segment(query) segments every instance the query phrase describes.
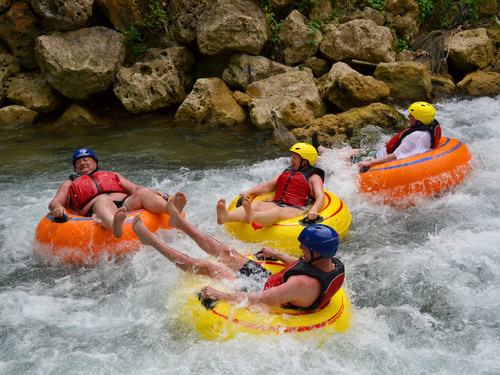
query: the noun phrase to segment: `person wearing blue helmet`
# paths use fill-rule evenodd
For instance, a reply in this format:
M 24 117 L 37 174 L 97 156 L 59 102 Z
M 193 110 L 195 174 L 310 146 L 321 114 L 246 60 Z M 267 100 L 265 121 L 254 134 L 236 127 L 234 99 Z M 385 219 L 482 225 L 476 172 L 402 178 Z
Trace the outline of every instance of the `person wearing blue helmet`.
M 275 258 L 283 262 L 286 266 L 283 270 L 273 275 L 261 265 L 245 256 L 229 246 L 221 243 L 214 238 L 196 228 L 183 217 L 179 208 L 185 204 L 184 197 L 173 197 L 167 203 L 167 209 L 170 215 L 169 225 L 182 231 L 194 240 L 201 249 L 211 256 L 217 258 L 217 262 L 205 259 L 196 259 L 174 249 L 162 242 L 158 237 L 147 229 L 139 215 L 134 218 L 133 229 L 142 243 L 153 247 L 182 270 L 191 273 L 234 282 L 235 292 L 229 293 L 219 291 L 209 286 L 203 287 L 200 294 L 201 299 L 222 300 L 238 303 L 245 301 L 251 304 L 260 304 L 309 311 L 323 308 L 341 287 L 344 279 L 344 265 L 335 257 L 339 244 L 339 236 L 332 228 L 321 224 L 305 227 L 298 238 L 304 256 L 299 259 L 267 246 L 263 247 L 260 252 L 256 254 L 257 258 Z M 181 200 L 180 204 L 174 201 Z
M 155 213 L 166 213 L 166 201 L 168 195 L 161 191 L 149 189 L 131 182 L 120 174 L 99 169 L 97 156 L 93 151 L 87 148 L 80 148 L 73 155 L 72 160 L 75 173 L 61 184 L 55 196 L 48 206 L 53 217 L 60 218 L 66 216 L 66 210 L 70 209 L 80 216 L 95 217 L 106 228 L 110 229 L 113 235 L 118 238 L 123 235 L 123 224 L 128 212 L 144 208 Z

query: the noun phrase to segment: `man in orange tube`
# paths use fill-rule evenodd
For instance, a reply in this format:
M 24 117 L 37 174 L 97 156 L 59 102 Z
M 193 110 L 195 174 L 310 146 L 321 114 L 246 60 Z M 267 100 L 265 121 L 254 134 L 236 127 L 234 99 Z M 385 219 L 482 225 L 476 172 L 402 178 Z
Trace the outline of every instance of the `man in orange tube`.
M 161 242 L 157 236 L 149 231 L 142 222 L 140 215 L 135 216 L 133 226 L 134 231 L 143 244 L 153 247 L 183 271 L 215 278 L 233 281 L 240 292 L 222 292 L 208 286 L 201 289 L 201 298 L 234 302 L 247 301 L 251 304 L 261 304 L 310 311 L 326 306 L 342 285 L 344 278 L 344 265 L 335 257 L 339 243 L 339 235 L 330 227 L 319 223 L 304 228 L 298 238 L 304 257 L 300 259 L 282 253 L 267 246 L 263 247 L 260 257 L 273 257 L 283 262 L 287 267 L 273 275 L 261 265 L 199 230 L 191 224 L 180 213 L 187 199 L 181 193 L 167 202 L 167 209 L 170 215 L 169 225 L 173 228 L 178 228 L 194 240 L 203 251 L 216 258 L 216 261 L 193 258 L 172 248 Z M 245 292 L 250 288 L 254 293 Z
M 420 101 L 412 104 L 408 109 L 410 122 L 409 126 L 389 140 L 385 146 L 378 150 L 374 159 L 358 162 L 358 169 L 365 170 L 375 165 L 406 158 L 426 152 L 438 145 L 441 135 L 441 128 L 438 122 L 434 118 L 436 112 L 434 108 L 431 104 Z M 313 145 L 317 148 L 319 153 L 326 151 L 327 149 L 318 144 L 316 133 L 313 137 Z M 359 155 L 359 150 L 351 150 L 351 156 Z
M 73 154 L 73 164 L 76 174 L 72 175 L 61 184 L 55 196 L 49 205 L 49 209 L 55 218 L 63 218 L 66 214 L 66 209 L 71 209 L 80 216 L 95 217 L 104 227 L 111 230 L 114 236 L 119 239 L 123 234 L 123 224 L 128 212 L 144 208 L 155 213 L 166 213 L 166 201 L 168 195 L 161 191 L 153 190 L 135 184 L 118 173 L 100 170 L 98 166 L 98 159 L 95 153 L 87 148 L 80 148 Z

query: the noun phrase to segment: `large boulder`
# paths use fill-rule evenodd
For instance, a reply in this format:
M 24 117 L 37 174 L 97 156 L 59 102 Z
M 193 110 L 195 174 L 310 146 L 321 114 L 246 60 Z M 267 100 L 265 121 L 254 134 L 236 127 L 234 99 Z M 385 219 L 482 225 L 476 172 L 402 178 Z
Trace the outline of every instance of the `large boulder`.
M 298 11 L 294 9 L 284 21 L 280 29 L 280 34 L 281 46 L 286 65 L 295 65 L 306 61 L 308 57 L 315 55 L 322 39 L 322 34 L 320 30 L 313 30 L 308 25 L 308 19 Z
M 407 61 L 400 61 L 391 63 L 382 63 L 378 65 L 374 73 L 373 77 L 378 80 L 385 82 L 390 89 L 390 95 L 396 99 L 411 100 L 430 100 L 432 92 L 432 84 L 430 72 L 423 64 L 417 62 Z
M 266 17 L 264 13 L 256 2 L 251 0 L 241 0 L 237 2 L 230 0 L 221 0 L 212 2 L 210 6 L 200 15 L 197 25 L 197 42 L 199 50 L 202 54 L 209 55 L 216 55 L 224 52 L 233 51 L 238 51 L 256 55 L 262 50 L 270 35 Z
M 170 55 L 164 57 L 146 62 L 137 62 L 131 68 L 121 67 L 118 72 L 114 88 L 114 92 L 127 110 L 132 113 L 145 112 L 154 111 L 158 109 L 167 107 L 173 104 L 181 103 L 184 99 L 186 95 L 182 84 L 179 79 L 179 73 Z
M 405 116 L 392 107 L 381 103 L 374 103 L 367 106 L 354 108 L 336 115 L 332 114 L 325 115 L 310 122 L 304 127 L 292 130 L 292 134 L 299 139 L 310 139 L 314 131 L 318 131 L 318 138 L 321 143 L 341 147 L 342 143 L 347 142 L 353 137 L 356 137 L 367 125 L 374 125 L 392 130 L 402 127 L 405 122 Z
M 345 111 L 351 108 L 364 106 L 371 103 L 382 101 L 390 95 L 390 89 L 385 83 L 370 76 L 365 76 L 359 73 L 346 64 L 341 62 L 334 64 L 329 72 L 317 80 L 317 86 L 323 99 L 327 99 L 341 110 Z
M 467 92 L 467 94 L 474 96 L 495 96 L 500 94 L 500 73 L 490 71 L 492 72 L 477 71 L 466 75 L 464 79 L 457 84 L 457 87 Z
M 124 36 L 116 31 L 103 27 L 96 27 L 67 32 L 55 32 L 50 35 L 41 36 L 37 39 L 35 49 L 36 57 L 42 71 L 45 75 L 48 82 L 56 89 L 67 97 L 75 100 L 86 99 L 95 93 L 104 91 L 114 83 L 116 73 L 123 62 L 125 55 Z
M 17 105 L 10 105 L 0 109 L 0 129 L 4 128 L 7 129 L 20 128 L 25 127 L 31 125 L 38 116 L 38 113 L 27 108 L 23 106 Z
M 53 88 L 40 73 L 22 73 L 11 79 L 9 85 L 6 96 L 10 101 L 16 104 L 22 105 L 27 108 L 42 113 L 49 113 L 58 108 L 61 103 L 58 97 L 58 93 Z
M 222 80 L 218 78 L 203 78 L 197 80 L 191 92 L 182 103 L 176 112 L 174 120 L 177 122 L 183 122 L 205 124 L 215 124 L 223 126 L 231 126 L 244 122 L 247 116 L 245 111 L 236 101 L 233 97 L 232 92 Z
M 390 29 L 384 26 L 378 26 L 374 21 L 365 19 L 356 19 L 336 27 L 333 23 L 329 23 L 325 28 L 325 38 L 321 43 L 319 49 L 323 55 L 333 62 L 348 62 L 352 60 L 357 60 L 375 63 L 395 61 L 396 53 L 392 47 L 393 38 Z
M 84 107 L 77 104 L 72 104 L 56 121 L 52 122 L 44 127 L 46 129 L 52 129 L 63 128 L 70 129 L 75 127 L 79 127 L 86 128 L 95 126 L 96 127 L 102 127 L 111 125 L 108 121 L 97 114 L 92 112 L 89 108 Z
M 4 85 L 9 78 L 17 74 L 20 70 L 20 66 L 19 62 L 17 58 L 11 55 L 7 54 L 0 54 L 0 105 L 1 105 L 5 96 L 5 92 Z
M 25 2 L 17 1 L 10 7 L 8 11 L 0 16 L 0 39 L 7 45 L 14 56 L 17 57 L 21 65 L 29 69 L 39 68 L 33 52 L 36 38 L 42 34 L 41 26 L 35 16 L 32 12 L 29 5 Z
M 96 3 L 117 31 L 127 31 L 140 16 L 141 2 L 134 0 L 96 0 Z
M 391 27 L 395 32 L 397 37 L 406 41 L 409 45 L 413 45 L 414 42 L 419 33 L 419 28 L 421 23 L 420 18 L 420 10 L 418 4 L 415 0 L 386 0 L 384 4 L 384 8 L 387 12 L 385 17 L 387 26 Z
M 477 28 L 479 29 L 466 30 L 453 35 L 448 39 L 445 40 L 445 50 L 448 51 L 448 63 L 457 71 L 464 74 L 474 70 L 484 68 L 493 63 L 493 44 L 485 28 Z
M 30 2 L 34 11 L 39 17 L 45 29 L 52 31 L 56 30 L 60 31 L 75 30 L 84 26 L 92 14 L 92 8 L 94 0 L 73 0 L 69 1 L 53 0 L 31 0 Z
M 228 67 L 223 71 L 222 78 L 228 85 L 230 87 L 234 89 L 246 90 L 249 84 L 253 83 L 254 79 L 258 81 L 269 77 L 287 72 L 300 70 L 297 67 L 293 68 L 266 58 L 262 56 L 253 56 L 242 53 L 237 53 L 231 57 Z
M 0 13 L 2 13 L 6 11 L 11 6 L 12 2 L 12 0 L 0 0 Z
M 308 68 L 303 71 L 292 71 L 261 80 L 248 86 L 246 93 L 255 100 L 250 104 L 250 117 L 253 124 L 260 128 L 271 128 L 273 125 L 273 120 L 271 114 L 271 110 L 273 109 L 281 123 L 288 128 L 300 127 L 316 118 L 325 114 L 326 108 L 314 83 L 312 71 Z M 267 113 L 267 117 L 261 115 Z

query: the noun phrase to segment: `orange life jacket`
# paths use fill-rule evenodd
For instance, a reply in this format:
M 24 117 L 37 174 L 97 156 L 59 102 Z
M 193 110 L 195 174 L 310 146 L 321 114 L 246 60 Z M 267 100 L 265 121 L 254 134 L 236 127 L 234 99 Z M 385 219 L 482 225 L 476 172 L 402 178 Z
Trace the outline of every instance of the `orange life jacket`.
M 123 186 L 120 181 L 118 174 L 112 172 L 96 170 L 89 175 L 73 176 L 69 177 L 74 181 L 69 187 L 70 203 L 71 207 L 77 210 L 80 210 L 94 198 L 101 194 L 117 192 L 126 193 Z

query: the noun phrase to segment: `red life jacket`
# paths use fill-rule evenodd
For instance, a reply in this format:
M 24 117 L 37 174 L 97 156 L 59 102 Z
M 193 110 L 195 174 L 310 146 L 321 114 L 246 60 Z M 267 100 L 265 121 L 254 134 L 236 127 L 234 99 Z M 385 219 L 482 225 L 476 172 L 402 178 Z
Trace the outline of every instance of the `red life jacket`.
M 123 186 L 120 181 L 119 177 L 116 173 L 105 171 L 95 171 L 88 175 L 84 175 L 75 177 L 71 176 L 70 177 L 74 182 L 69 186 L 70 204 L 75 210 L 80 210 L 94 198 L 101 194 L 117 192 L 126 193 Z
M 296 306 L 289 303 L 283 306 L 284 308 L 299 309 L 305 311 L 310 311 L 323 308 L 327 305 L 335 294 L 342 286 L 345 276 L 345 269 L 343 263 L 336 258 L 332 258 L 332 262 L 337 266 L 332 271 L 326 272 L 312 266 L 302 260 L 298 260 L 277 273 L 272 275 L 267 281 L 265 285 L 264 290 L 276 287 L 286 282 L 289 277 L 297 275 L 304 275 L 314 277 L 321 281 L 321 293 L 317 300 L 311 305 L 305 308 Z
M 435 148 L 439 143 L 441 136 L 441 128 L 437 120 L 433 120 L 430 125 L 425 125 L 421 124 L 406 128 L 391 139 L 387 142 L 386 147 L 387 154 L 393 153 L 396 149 L 401 143 L 404 138 L 415 131 L 427 131 L 430 133 L 432 142 L 431 143 L 431 148 Z
M 311 195 L 311 188 L 308 181 L 311 176 L 315 174 L 318 174 L 324 182 L 325 172 L 321 169 L 315 167 L 311 167 L 297 171 L 293 171 L 292 166 L 283 172 L 278 179 L 276 193 L 272 201 L 298 207 L 305 207 Z

